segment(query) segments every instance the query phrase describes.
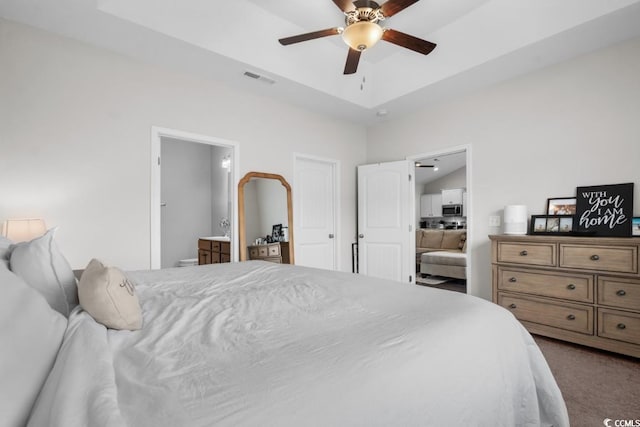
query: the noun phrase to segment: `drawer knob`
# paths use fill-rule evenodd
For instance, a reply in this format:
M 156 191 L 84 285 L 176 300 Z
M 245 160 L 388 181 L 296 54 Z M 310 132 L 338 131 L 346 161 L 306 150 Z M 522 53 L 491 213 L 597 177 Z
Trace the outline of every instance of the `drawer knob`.
M 575 290 L 576 288 L 575 284 L 570 284 L 566 287 L 570 290 Z
M 576 317 L 574 316 L 576 315 L 570 314 L 567 316 L 568 321 L 569 320 L 575 320 Z
M 617 328 L 622 330 L 626 329 L 626 325 L 622 323 L 618 323 L 620 324 L 617 324 Z
M 513 303 L 509 305 L 509 308 L 514 309 L 517 307 L 516 304 Z
M 598 261 L 600 259 L 599 256 L 594 254 L 595 255 L 593 255 L 589 258 L 594 261 Z
M 529 253 L 525 250 L 524 250 L 520 252 L 520 255 L 523 256 L 527 256 L 528 254 Z
M 625 296 L 626 294 L 625 290 L 618 290 L 616 293 L 616 295 L 621 296 Z
M 509 282 L 513 283 L 517 282 L 517 279 L 515 277 L 511 277 L 510 279 L 509 277 Z

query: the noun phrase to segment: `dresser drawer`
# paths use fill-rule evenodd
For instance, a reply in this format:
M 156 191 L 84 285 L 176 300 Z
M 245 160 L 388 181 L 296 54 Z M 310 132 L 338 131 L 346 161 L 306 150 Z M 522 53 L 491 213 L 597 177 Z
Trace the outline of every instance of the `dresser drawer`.
M 497 249 L 497 262 L 514 263 L 526 265 L 547 266 L 557 266 L 557 257 L 556 244 L 552 243 L 530 243 L 508 242 L 499 242 Z
M 498 289 L 514 292 L 565 299 L 575 301 L 593 303 L 594 299 L 593 287 L 594 279 L 593 275 L 589 275 L 558 273 L 519 269 L 504 267 L 498 267 Z
M 268 255 L 269 257 L 276 256 L 280 256 L 280 245 L 278 244 L 276 245 L 270 245 L 266 248 L 268 248 Z
M 255 259 L 259 258 L 259 252 L 258 247 L 249 247 L 249 259 Z
M 222 253 L 220 256 L 220 262 L 223 263 L 227 263 L 231 262 L 231 259 L 230 254 L 228 254 Z
M 636 314 L 601 308 L 598 311 L 598 335 L 607 338 L 630 343 L 640 345 L 640 314 Z
M 209 240 L 199 239 L 198 242 L 198 249 L 210 251 L 211 249 L 211 241 Z
M 207 250 L 199 250 L 198 253 L 198 263 L 199 265 L 203 265 L 210 264 L 211 262 L 211 252 Z
M 220 252 L 220 246 L 221 242 L 217 241 L 211 241 L 211 250 L 216 252 Z
M 601 275 L 598 279 L 598 303 L 602 305 L 606 305 L 625 309 L 640 310 L 640 280 L 608 277 Z
M 498 296 L 498 304 L 508 309 L 520 320 L 549 326 L 590 335 L 593 335 L 593 308 L 591 307 L 574 304 L 539 300 L 499 293 Z
M 267 257 L 262 260 L 265 261 L 273 263 L 282 263 L 282 258 L 280 257 Z
M 609 246 L 560 244 L 560 267 L 604 271 L 626 273 L 638 273 L 638 257 L 637 246 Z
M 230 242 L 220 242 L 220 252 L 223 254 L 230 254 Z

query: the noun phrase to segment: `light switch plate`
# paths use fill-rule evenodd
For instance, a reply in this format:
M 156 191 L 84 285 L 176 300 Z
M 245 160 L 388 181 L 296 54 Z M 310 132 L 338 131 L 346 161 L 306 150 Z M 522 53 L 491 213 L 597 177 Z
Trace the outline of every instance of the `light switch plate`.
M 500 216 L 489 216 L 489 226 L 492 227 L 499 227 L 500 225 Z

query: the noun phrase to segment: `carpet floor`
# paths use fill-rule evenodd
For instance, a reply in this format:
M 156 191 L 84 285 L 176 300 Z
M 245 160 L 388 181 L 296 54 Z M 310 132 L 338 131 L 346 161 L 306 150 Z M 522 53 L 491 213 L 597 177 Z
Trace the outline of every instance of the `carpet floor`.
M 611 419 L 610 425 L 640 425 L 640 359 L 615 354 L 540 336 L 534 336 L 554 375 L 567 405 L 571 426 L 578 427 L 603 427 L 605 418 Z M 615 424 L 615 420 L 638 420 L 631 424 Z
M 429 287 L 454 291 L 464 293 L 466 293 L 466 280 L 436 276 L 421 277 L 419 275 L 416 279 L 416 284 L 419 285 Z

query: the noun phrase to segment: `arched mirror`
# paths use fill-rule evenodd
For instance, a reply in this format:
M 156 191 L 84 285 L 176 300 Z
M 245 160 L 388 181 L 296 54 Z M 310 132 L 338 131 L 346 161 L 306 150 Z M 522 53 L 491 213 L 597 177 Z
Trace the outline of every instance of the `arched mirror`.
M 239 181 L 238 192 L 238 201 L 240 261 L 255 259 L 273 262 L 294 264 L 292 202 L 290 185 L 281 175 L 258 172 L 249 172 Z

